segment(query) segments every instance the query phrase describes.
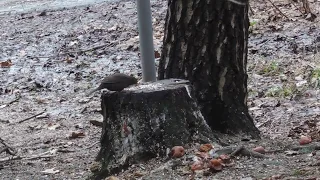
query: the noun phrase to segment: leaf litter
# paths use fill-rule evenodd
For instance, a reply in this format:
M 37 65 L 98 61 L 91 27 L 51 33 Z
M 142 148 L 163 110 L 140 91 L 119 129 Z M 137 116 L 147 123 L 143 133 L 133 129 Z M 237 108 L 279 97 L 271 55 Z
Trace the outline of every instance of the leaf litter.
M 139 57 L 139 43 L 137 27 L 136 6 L 134 1 L 125 1 L 121 2 L 107 2 L 84 7 L 38 12 L 0 14 L 0 39 L 1 45 L 0 66 L 0 137 L 17 150 L 21 160 L 3 161 L 9 156 L 4 153 L 0 154 L 0 178 L 5 179 L 24 179 L 32 176 L 36 179 L 46 178 L 65 179 L 83 179 L 89 175 L 95 164 L 94 159 L 98 152 L 101 129 L 92 122 L 101 120 L 99 95 L 89 98 L 83 96 L 89 91 L 106 75 L 116 72 L 120 72 L 141 77 L 141 67 Z M 126 170 L 112 177 L 122 179 L 265 179 L 315 179 L 319 177 L 319 147 L 316 143 L 320 140 L 319 100 L 320 64 L 320 24 L 319 17 L 310 22 L 300 11 L 301 4 L 289 1 L 272 1 L 279 9 L 263 0 L 249 1 L 254 14 L 250 16 L 250 25 L 248 67 L 249 80 L 248 85 L 248 106 L 255 123 L 260 130 L 263 138 L 258 141 L 240 141 L 240 138 L 222 137 L 226 142 L 265 153 L 269 158 L 257 158 L 245 156 L 234 156 L 231 165 L 216 172 L 208 172 L 201 169 L 202 163 L 190 164 L 196 155 L 206 159 L 210 156 L 205 152 L 195 153 L 200 147 L 204 148 L 209 145 L 186 145 L 184 156 L 173 159 L 153 159 L 145 163 L 133 165 Z M 158 65 L 161 50 L 166 9 L 166 0 L 152 2 L 156 62 Z M 319 14 L 320 5 L 319 1 L 310 1 L 311 9 L 315 15 Z M 34 116 L 46 109 L 44 118 Z M 220 166 L 219 161 L 211 161 L 219 170 Z M 33 117 L 21 123 L 16 123 L 29 117 Z

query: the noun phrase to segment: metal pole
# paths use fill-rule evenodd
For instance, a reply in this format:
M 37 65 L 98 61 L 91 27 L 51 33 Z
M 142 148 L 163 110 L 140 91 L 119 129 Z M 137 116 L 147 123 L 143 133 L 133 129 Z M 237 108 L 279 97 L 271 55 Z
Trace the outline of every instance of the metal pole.
M 154 58 L 154 54 L 153 35 L 152 25 L 151 8 L 150 0 L 137 0 L 138 22 L 139 33 L 141 58 L 142 69 L 142 73 L 143 81 L 145 82 L 152 81 L 156 81 L 155 56 Z

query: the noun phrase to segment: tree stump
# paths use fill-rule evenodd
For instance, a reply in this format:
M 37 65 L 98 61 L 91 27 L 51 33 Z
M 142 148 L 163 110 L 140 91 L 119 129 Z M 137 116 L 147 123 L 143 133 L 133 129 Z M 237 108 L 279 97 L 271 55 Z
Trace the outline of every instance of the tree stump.
M 103 119 L 103 128 L 101 138 L 101 148 L 96 160 L 101 162 L 101 167 L 99 171 L 95 173 L 96 177 L 104 177 L 110 174 L 115 173 L 127 167 L 131 164 L 138 163 L 158 156 L 164 157 L 173 146 L 183 146 L 191 142 L 206 143 L 214 141 L 212 132 L 210 128 L 206 123 L 192 95 L 192 88 L 188 85 L 188 81 L 177 79 L 168 79 L 150 83 L 142 84 L 132 87 L 120 92 L 104 92 L 101 97 L 102 101 L 101 103 Z

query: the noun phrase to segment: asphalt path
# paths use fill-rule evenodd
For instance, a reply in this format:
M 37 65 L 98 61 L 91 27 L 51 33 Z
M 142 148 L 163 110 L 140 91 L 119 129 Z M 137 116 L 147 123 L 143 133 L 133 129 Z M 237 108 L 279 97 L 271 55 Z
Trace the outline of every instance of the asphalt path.
M 21 13 L 33 11 L 40 11 L 49 9 L 51 10 L 65 8 L 69 8 L 79 6 L 83 6 L 92 4 L 97 3 L 109 1 L 118 1 L 116 0 L 0 0 L 0 14 L 11 13 Z

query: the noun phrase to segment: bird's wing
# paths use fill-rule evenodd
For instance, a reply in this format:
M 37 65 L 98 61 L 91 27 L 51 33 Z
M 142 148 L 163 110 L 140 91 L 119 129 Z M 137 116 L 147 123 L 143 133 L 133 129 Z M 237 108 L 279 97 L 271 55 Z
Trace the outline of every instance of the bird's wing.
M 107 82 L 103 82 L 103 84 L 115 84 L 120 82 L 114 81 L 109 81 Z

